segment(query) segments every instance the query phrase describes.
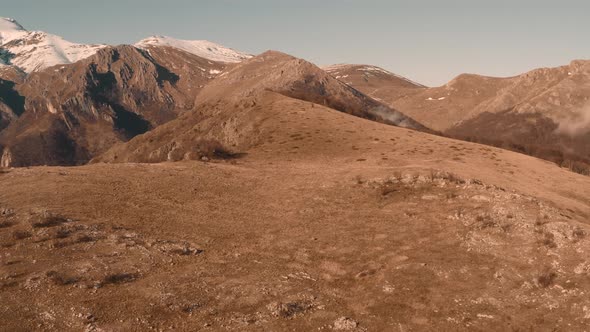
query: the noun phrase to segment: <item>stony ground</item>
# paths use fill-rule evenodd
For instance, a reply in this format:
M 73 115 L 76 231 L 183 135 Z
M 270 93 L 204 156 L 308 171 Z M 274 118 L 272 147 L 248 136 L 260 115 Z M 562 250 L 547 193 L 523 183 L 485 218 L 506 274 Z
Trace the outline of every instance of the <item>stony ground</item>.
M 249 137 L 257 142 L 238 159 L 150 164 L 97 164 L 80 167 L 38 167 L 0 170 L 0 330 L 19 331 L 419 331 L 584 331 L 590 323 L 590 242 L 590 178 L 569 172 L 548 162 L 502 150 L 374 123 L 301 101 L 279 98 L 268 107 L 235 114 L 243 118 L 244 128 L 231 131 L 236 138 Z M 247 122 L 249 113 L 261 121 Z
M 38 168 L 5 170 L 1 173 L 0 216 L 0 323 L 6 331 L 309 331 L 314 330 L 373 331 L 583 331 L 590 322 L 589 231 L 585 214 L 514 190 L 434 168 L 412 167 L 368 167 L 296 161 L 263 163 L 254 158 L 229 162 L 189 162 L 148 165 L 97 165 L 74 168 Z

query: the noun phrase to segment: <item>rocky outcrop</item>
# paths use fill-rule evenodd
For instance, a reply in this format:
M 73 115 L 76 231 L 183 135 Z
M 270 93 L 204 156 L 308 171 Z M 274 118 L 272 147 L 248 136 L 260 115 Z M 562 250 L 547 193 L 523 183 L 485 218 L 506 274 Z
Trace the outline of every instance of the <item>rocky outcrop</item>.
M 15 83 L 11 81 L 0 79 L 0 132 L 5 128 L 13 121 L 24 112 L 24 108 L 25 98 L 19 94 L 15 87 Z
M 10 166 L 12 163 L 12 156 L 10 152 L 9 148 L 4 148 L 1 155 L 0 160 L 0 167 L 10 167 Z

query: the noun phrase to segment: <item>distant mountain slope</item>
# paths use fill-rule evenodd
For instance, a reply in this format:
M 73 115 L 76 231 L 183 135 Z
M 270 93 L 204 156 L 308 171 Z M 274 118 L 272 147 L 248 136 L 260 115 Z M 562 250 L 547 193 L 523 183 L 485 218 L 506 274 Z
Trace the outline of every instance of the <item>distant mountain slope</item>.
M 560 125 L 539 113 L 519 113 L 512 110 L 495 113 L 485 112 L 450 129 L 445 133 L 449 136 L 465 140 L 488 144 L 549 160 L 582 174 L 590 175 L 590 130 L 580 130 L 576 133 L 568 133 L 560 129 Z
M 353 87 L 377 100 L 388 104 L 400 96 L 427 88 L 423 85 L 375 66 L 367 65 L 339 64 L 322 68 L 327 72 L 337 79 Z
M 590 153 L 588 141 L 590 134 L 590 61 L 579 60 L 562 67 L 537 69 L 515 77 L 503 78 L 488 77 L 470 74 L 463 74 L 441 87 L 409 90 L 399 89 L 381 98 L 389 104 L 428 126 L 453 137 L 491 144 L 540 157 L 585 173 L 590 173 Z M 375 96 L 377 89 L 368 94 Z M 361 87 L 366 88 L 361 82 L 356 84 Z
M 280 139 L 283 126 L 290 126 L 292 116 L 300 112 L 321 112 L 322 108 L 336 110 L 363 118 L 399 126 L 428 131 L 428 129 L 401 113 L 387 107 L 344 84 L 310 63 L 279 52 L 270 51 L 243 62 L 224 73 L 207 85 L 198 96 L 195 110 L 132 140 L 128 143 L 115 146 L 94 161 L 121 162 L 159 162 L 163 161 L 200 158 L 206 149 L 226 147 L 227 151 L 246 152 L 270 140 Z M 337 129 L 327 126 L 325 136 L 333 135 Z M 208 146 L 216 141 L 220 146 Z M 302 151 L 307 151 L 308 147 L 301 146 Z M 338 135 L 333 138 L 339 140 Z
M 485 112 L 496 113 L 511 110 L 520 113 L 539 113 L 551 119 L 557 123 L 580 116 L 581 112 L 590 101 L 590 61 L 579 60 L 562 67 L 537 69 L 518 76 L 505 78 L 489 77 L 471 74 L 462 74 L 443 86 L 412 91 L 404 91 L 401 95 L 397 93 L 389 96 L 388 103 L 392 106 L 402 110 L 434 129 L 444 131 L 458 124 L 462 121 L 473 118 Z
M 413 116 L 432 128 L 441 131 L 446 130 L 461 121 L 472 116 L 478 112 L 478 106 L 496 96 L 503 89 L 509 86 L 512 82 L 512 78 L 497 78 L 471 74 L 462 74 L 443 86 L 417 90 L 393 94 L 388 98 L 389 104 L 405 110 Z
M 573 61 L 570 65 L 554 68 L 546 68 L 538 69 L 508 80 L 506 86 L 498 91 L 493 97 L 482 102 L 464 119 L 448 129 L 446 133 L 454 137 L 492 144 L 553 161 L 580 173 L 590 175 L 590 61 Z
M 381 88 L 384 86 L 393 86 L 407 88 L 426 88 L 426 86 L 376 66 L 357 64 L 338 64 L 321 68 L 336 78 L 350 85 L 365 85 L 376 88 Z
M 254 58 L 235 66 L 208 85 L 199 96 L 203 101 L 228 100 L 236 102 L 245 97 L 251 97 L 265 90 L 273 91 L 294 98 L 308 101 L 326 106 L 339 111 L 373 120 L 380 121 L 399 126 L 422 130 L 428 130 L 424 126 L 394 109 L 390 108 L 343 83 L 335 79 L 330 75 L 313 64 L 308 62 L 277 51 L 268 51 Z

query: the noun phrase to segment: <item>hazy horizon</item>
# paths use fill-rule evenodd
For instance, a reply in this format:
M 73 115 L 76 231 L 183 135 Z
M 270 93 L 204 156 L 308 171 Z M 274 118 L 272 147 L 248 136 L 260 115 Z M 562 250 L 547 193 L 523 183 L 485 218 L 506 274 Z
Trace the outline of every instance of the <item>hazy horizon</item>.
M 492 76 L 511 76 L 536 68 L 564 65 L 575 59 L 587 59 L 590 54 L 590 46 L 585 41 L 585 32 L 590 31 L 590 22 L 584 18 L 590 10 L 590 5 L 580 1 L 565 1 L 560 4 L 547 1 L 521 1 L 517 4 L 499 0 L 492 4 L 461 0 L 442 3 L 434 1 L 371 1 L 329 0 L 318 3 L 307 0 L 293 2 L 264 0 L 244 1 L 219 0 L 215 1 L 168 1 L 140 0 L 88 2 L 60 0 L 40 4 L 30 0 L 22 0 L 3 5 L 1 16 L 14 18 L 28 30 L 40 30 L 59 35 L 70 41 L 85 43 L 130 44 L 152 35 L 165 35 L 182 39 L 205 39 L 245 52 L 257 54 L 269 49 L 279 50 L 311 61 L 321 66 L 340 63 L 352 63 L 376 65 L 429 86 L 442 85 L 461 73 L 474 73 Z

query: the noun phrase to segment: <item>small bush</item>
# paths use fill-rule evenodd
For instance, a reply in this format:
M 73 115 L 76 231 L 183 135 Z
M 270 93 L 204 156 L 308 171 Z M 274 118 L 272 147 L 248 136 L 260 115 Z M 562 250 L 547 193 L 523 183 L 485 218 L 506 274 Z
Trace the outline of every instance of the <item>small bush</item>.
M 85 234 L 80 236 L 74 241 L 77 243 L 85 243 L 97 241 L 95 240 L 97 239 L 89 235 Z
M 30 232 L 22 230 L 18 230 L 13 232 L 13 238 L 17 240 L 22 240 L 28 238 L 29 238 L 33 235 Z
M 201 304 L 197 303 L 192 303 L 194 304 L 190 304 L 182 306 L 181 311 L 185 313 L 191 313 L 200 308 L 201 306 Z
M 397 191 L 398 190 L 395 184 L 391 182 L 386 182 L 382 184 L 380 188 L 380 192 L 382 196 L 386 196 Z
M 63 228 L 61 228 L 56 231 L 55 238 L 59 239 L 63 239 L 68 237 L 71 235 L 71 231 L 70 230 Z
M 73 284 L 79 281 L 79 278 L 66 276 L 56 271 L 50 271 L 46 273 L 46 275 L 53 283 L 57 285 L 62 286 Z
M 541 274 L 537 279 L 538 283 L 541 287 L 546 288 L 552 285 L 557 277 L 557 275 L 554 271 L 547 270 Z
M 195 149 L 197 156 L 200 158 L 206 157 L 211 159 L 215 158 L 220 159 L 230 159 L 235 158 L 239 155 L 232 152 L 228 149 L 223 146 L 219 141 L 210 139 L 208 140 L 201 140 L 196 142 Z
M 10 221 L 6 221 L 4 222 L 0 222 L 0 229 L 4 228 L 8 228 L 13 226 L 16 225 L 16 222 Z
M 132 282 L 136 280 L 139 276 L 138 274 L 134 273 L 118 273 L 116 274 L 111 274 L 106 276 L 103 280 L 100 285 L 102 286 L 112 284 L 119 284 Z
M 549 248 L 556 248 L 557 246 L 557 244 L 555 242 L 555 235 L 549 232 L 545 232 L 544 235 L 544 237 L 541 241 L 541 243 L 545 246 Z
M 32 223 L 32 227 L 35 228 L 45 228 L 58 226 L 71 221 L 71 220 L 67 219 L 67 218 L 60 215 L 48 214 L 44 214 L 42 215 L 37 217 Z
M 302 313 L 312 308 L 312 304 L 306 301 L 295 301 L 297 302 L 281 303 L 274 303 L 268 306 L 268 308 L 273 316 L 277 317 L 288 318 L 295 316 L 300 313 Z
M 568 169 L 573 172 L 583 175 L 590 176 L 590 164 L 587 162 L 575 160 L 571 160 L 567 159 L 560 163 L 560 166 Z
M 361 185 L 365 182 L 362 176 L 360 175 L 356 175 L 354 178 L 354 179 L 356 183 L 356 184 Z
M 487 215 L 477 215 L 476 220 L 479 224 L 479 228 L 482 229 L 493 228 L 498 226 L 498 224 L 491 216 Z
M 573 230 L 572 234 L 574 239 L 574 241 L 578 241 L 586 237 L 586 233 L 582 228 L 578 227 L 577 227 Z
M 430 182 L 434 182 L 437 178 L 438 176 L 438 172 L 432 169 L 431 169 L 429 173 L 427 178 Z

